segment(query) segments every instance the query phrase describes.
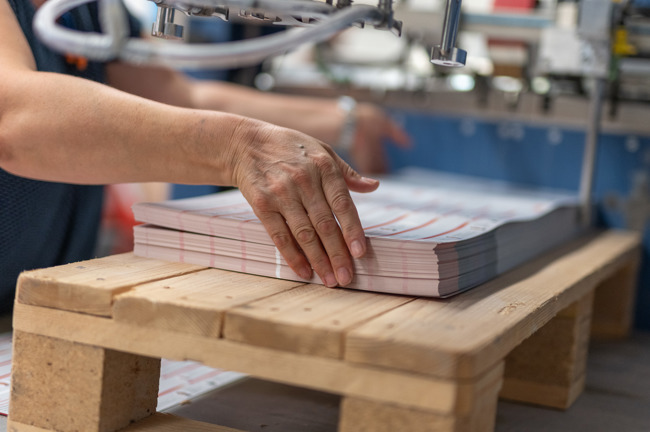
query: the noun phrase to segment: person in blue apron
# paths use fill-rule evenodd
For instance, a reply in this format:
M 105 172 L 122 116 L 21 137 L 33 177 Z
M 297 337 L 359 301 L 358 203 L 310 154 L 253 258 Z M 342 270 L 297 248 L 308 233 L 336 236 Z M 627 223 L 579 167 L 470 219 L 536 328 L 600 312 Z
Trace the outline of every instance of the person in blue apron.
M 293 271 L 307 279 L 314 271 L 327 286 L 346 285 L 353 276 L 352 257 L 362 256 L 366 250 L 365 237 L 348 191 L 371 192 L 379 183 L 356 172 L 327 144 L 337 141 L 347 117 L 336 101 L 267 94 L 225 83 L 193 81 L 174 71 L 153 67 L 138 67 L 117 62 L 102 64 L 48 50 L 35 36 L 32 29 L 33 14 L 43 0 L 0 0 L 0 199 L 0 310 L 10 311 L 19 272 L 93 258 L 102 204 L 102 184 L 155 181 L 188 184 L 237 186 L 247 198 Z M 360 103 L 354 111 L 356 126 L 352 151 L 371 159 L 385 138 L 406 146 L 408 139 L 405 132 L 376 107 Z M 64 25 L 83 31 L 99 32 L 96 3 L 77 8 L 61 18 Z

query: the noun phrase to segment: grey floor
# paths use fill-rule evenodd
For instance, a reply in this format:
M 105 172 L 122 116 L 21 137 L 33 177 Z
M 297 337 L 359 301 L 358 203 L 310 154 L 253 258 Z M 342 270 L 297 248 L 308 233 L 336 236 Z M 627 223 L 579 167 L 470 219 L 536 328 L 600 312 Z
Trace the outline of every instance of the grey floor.
M 628 340 L 620 342 L 591 343 L 586 390 L 568 411 L 561 411 L 505 402 L 499 402 L 496 432 L 650 432 L 650 333 L 638 333 Z M 334 395 L 251 379 L 247 379 L 170 411 L 187 418 L 219 424 L 251 432 L 336 432 L 339 398 Z M 6 432 L 6 417 L 0 417 L 0 432 Z
M 499 402 L 496 432 L 571 432 L 575 431 L 604 432 L 650 432 L 650 333 L 640 333 L 623 342 L 591 343 L 586 390 L 568 411 L 561 411 L 505 402 Z M 176 414 L 202 421 L 215 423 L 251 432 L 336 432 L 339 398 L 334 395 L 312 391 L 256 380 L 248 380 L 200 399 L 174 410 Z

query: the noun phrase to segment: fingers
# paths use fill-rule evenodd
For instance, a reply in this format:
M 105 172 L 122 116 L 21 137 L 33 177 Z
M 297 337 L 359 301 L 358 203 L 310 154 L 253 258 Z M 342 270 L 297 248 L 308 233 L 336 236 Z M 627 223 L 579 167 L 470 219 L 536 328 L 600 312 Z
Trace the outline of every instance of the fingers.
M 409 136 L 403 128 L 391 119 L 386 122 L 386 133 L 387 137 L 395 143 L 402 148 L 407 148 L 411 147 L 411 141 Z
M 328 171 L 323 169 L 323 190 L 328 203 L 332 211 L 338 220 L 349 253 L 356 258 L 362 257 L 366 252 L 366 238 L 355 206 L 348 188 L 361 192 L 371 192 L 379 186 L 379 181 L 361 176 L 355 171 L 337 155 L 332 154 L 339 169 Z
M 383 144 L 386 140 L 400 148 L 406 149 L 411 147 L 411 141 L 409 136 L 399 124 L 393 120 L 382 110 L 376 106 L 368 104 L 363 104 L 359 107 L 357 117 L 358 121 L 357 125 L 358 129 L 354 146 L 350 152 L 354 166 L 364 173 L 385 173 L 388 169 L 388 163 Z
M 297 239 L 316 271 L 327 286 L 333 286 L 337 284 L 344 286 L 351 282 L 354 269 L 351 257 L 346 243 L 328 202 L 322 194 L 316 193 L 310 197 L 312 201 L 305 203 L 305 208 L 308 208 L 310 225 L 294 231 Z
M 311 267 L 316 272 L 324 284 L 329 287 L 348 285 L 352 281 L 354 270 L 349 247 L 344 237 L 346 231 L 341 229 L 334 216 L 333 210 L 323 190 L 324 184 L 321 173 L 316 170 L 308 173 L 304 171 L 297 172 L 273 185 L 267 192 L 258 191 L 251 204 L 278 249 L 294 272 L 304 279 L 311 279 Z M 347 188 L 335 163 L 330 157 L 330 164 L 338 173 L 338 193 L 346 196 L 353 208 L 358 230 L 363 237 L 363 232 Z M 356 256 L 361 256 L 366 249 L 355 243 Z M 350 220 L 346 212 L 339 212 L 345 221 Z
M 258 212 L 258 216 L 276 246 L 284 258 L 287 263 L 297 275 L 306 280 L 312 279 L 312 267 L 304 255 L 295 242 L 294 237 L 283 217 L 280 213 L 273 211 Z
M 336 238 L 341 236 L 338 229 L 335 222 L 329 211 L 329 219 L 326 212 L 310 209 L 310 215 L 306 213 L 302 203 L 297 203 L 295 207 L 284 209 L 284 214 L 287 220 L 287 224 L 298 244 L 316 272 L 326 286 L 333 287 L 338 284 L 347 285 L 351 280 L 351 263 L 345 262 L 346 256 L 342 254 L 340 244 L 346 247 L 341 240 Z M 339 251 L 335 249 L 339 242 Z
M 360 258 L 366 253 L 366 238 L 349 191 L 370 192 L 378 187 L 378 181 L 362 177 L 337 156 L 329 146 L 294 131 L 277 128 L 262 137 L 269 141 L 258 147 L 247 147 L 246 158 L 241 162 L 245 170 L 237 170 L 240 190 L 245 195 L 276 246 L 294 272 L 304 279 L 310 279 L 313 268 L 326 286 L 349 285 L 354 275 L 353 257 Z
M 357 192 L 366 193 L 371 192 L 377 189 L 379 185 L 379 181 L 368 177 L 362 176 L 340 157 L 336 153 L 332 152 L 332 154 L 342 174 L 347 187 L 351 190 Z
M 374 136 L 373 141 L 377 141 L 376 145 L 380 144 L 381 139 L 387 138 L 401 148 L 406 148 L 410 147 L 411 143 L 410 137 L 403 128 L 388 115 L 385 111 L 374 105 L 364 104 L 359 112 L 359 117 L 364 125 L 366 130 L 365 135 Z

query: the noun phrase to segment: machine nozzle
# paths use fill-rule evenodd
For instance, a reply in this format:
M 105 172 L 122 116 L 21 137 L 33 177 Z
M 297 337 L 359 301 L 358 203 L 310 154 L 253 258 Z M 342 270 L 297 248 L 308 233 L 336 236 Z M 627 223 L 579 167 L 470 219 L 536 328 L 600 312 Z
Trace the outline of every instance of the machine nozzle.
M 153 25 L 152 30 L 152 36 L 165 39 L 182 39 L 183 27 L 174 23 L 175 10 L 171 7 L 161 4 L 157 4 L 158 7 L 156 20 Z
M 431 62 L 438 65 L 449 67 L 461 67 L 465 65 L 467 52 L 461 49 L 455 47 L 456 39 L 459 27 L 461 8 L 461 0 L 447 0 L 442 32 L 441 44 L 433 47 L 431 58 Z

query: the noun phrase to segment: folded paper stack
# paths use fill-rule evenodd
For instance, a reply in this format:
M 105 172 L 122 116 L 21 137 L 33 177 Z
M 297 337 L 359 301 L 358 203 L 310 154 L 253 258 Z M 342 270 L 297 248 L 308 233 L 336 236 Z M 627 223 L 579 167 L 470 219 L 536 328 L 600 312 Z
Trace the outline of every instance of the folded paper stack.
M 382 179 L 378 190 L 368 194 L 352 193 L 368 242 L 368 252 L 363 258 L 355 260 L 355 278 L 347 288 L 381 292 L 436 297 L 447 297 L 474 287 L 540 254 L 573 238 L 581 231 L 578 219 L 578 200 L 575 194 L 527 188 L 496 181 L 441 173 L 412 168 Z M 321 283 L 317 276 L 308 282 L 293 273 L 273 243 L 248 203 L 238 189 L 201 197 L 152 203 L 138 203 L 133 208 L 136 220 L 145 223 L 135 227 L 134 253 L 141 256 L 189 263 L 259 275 L 306 282 Z

